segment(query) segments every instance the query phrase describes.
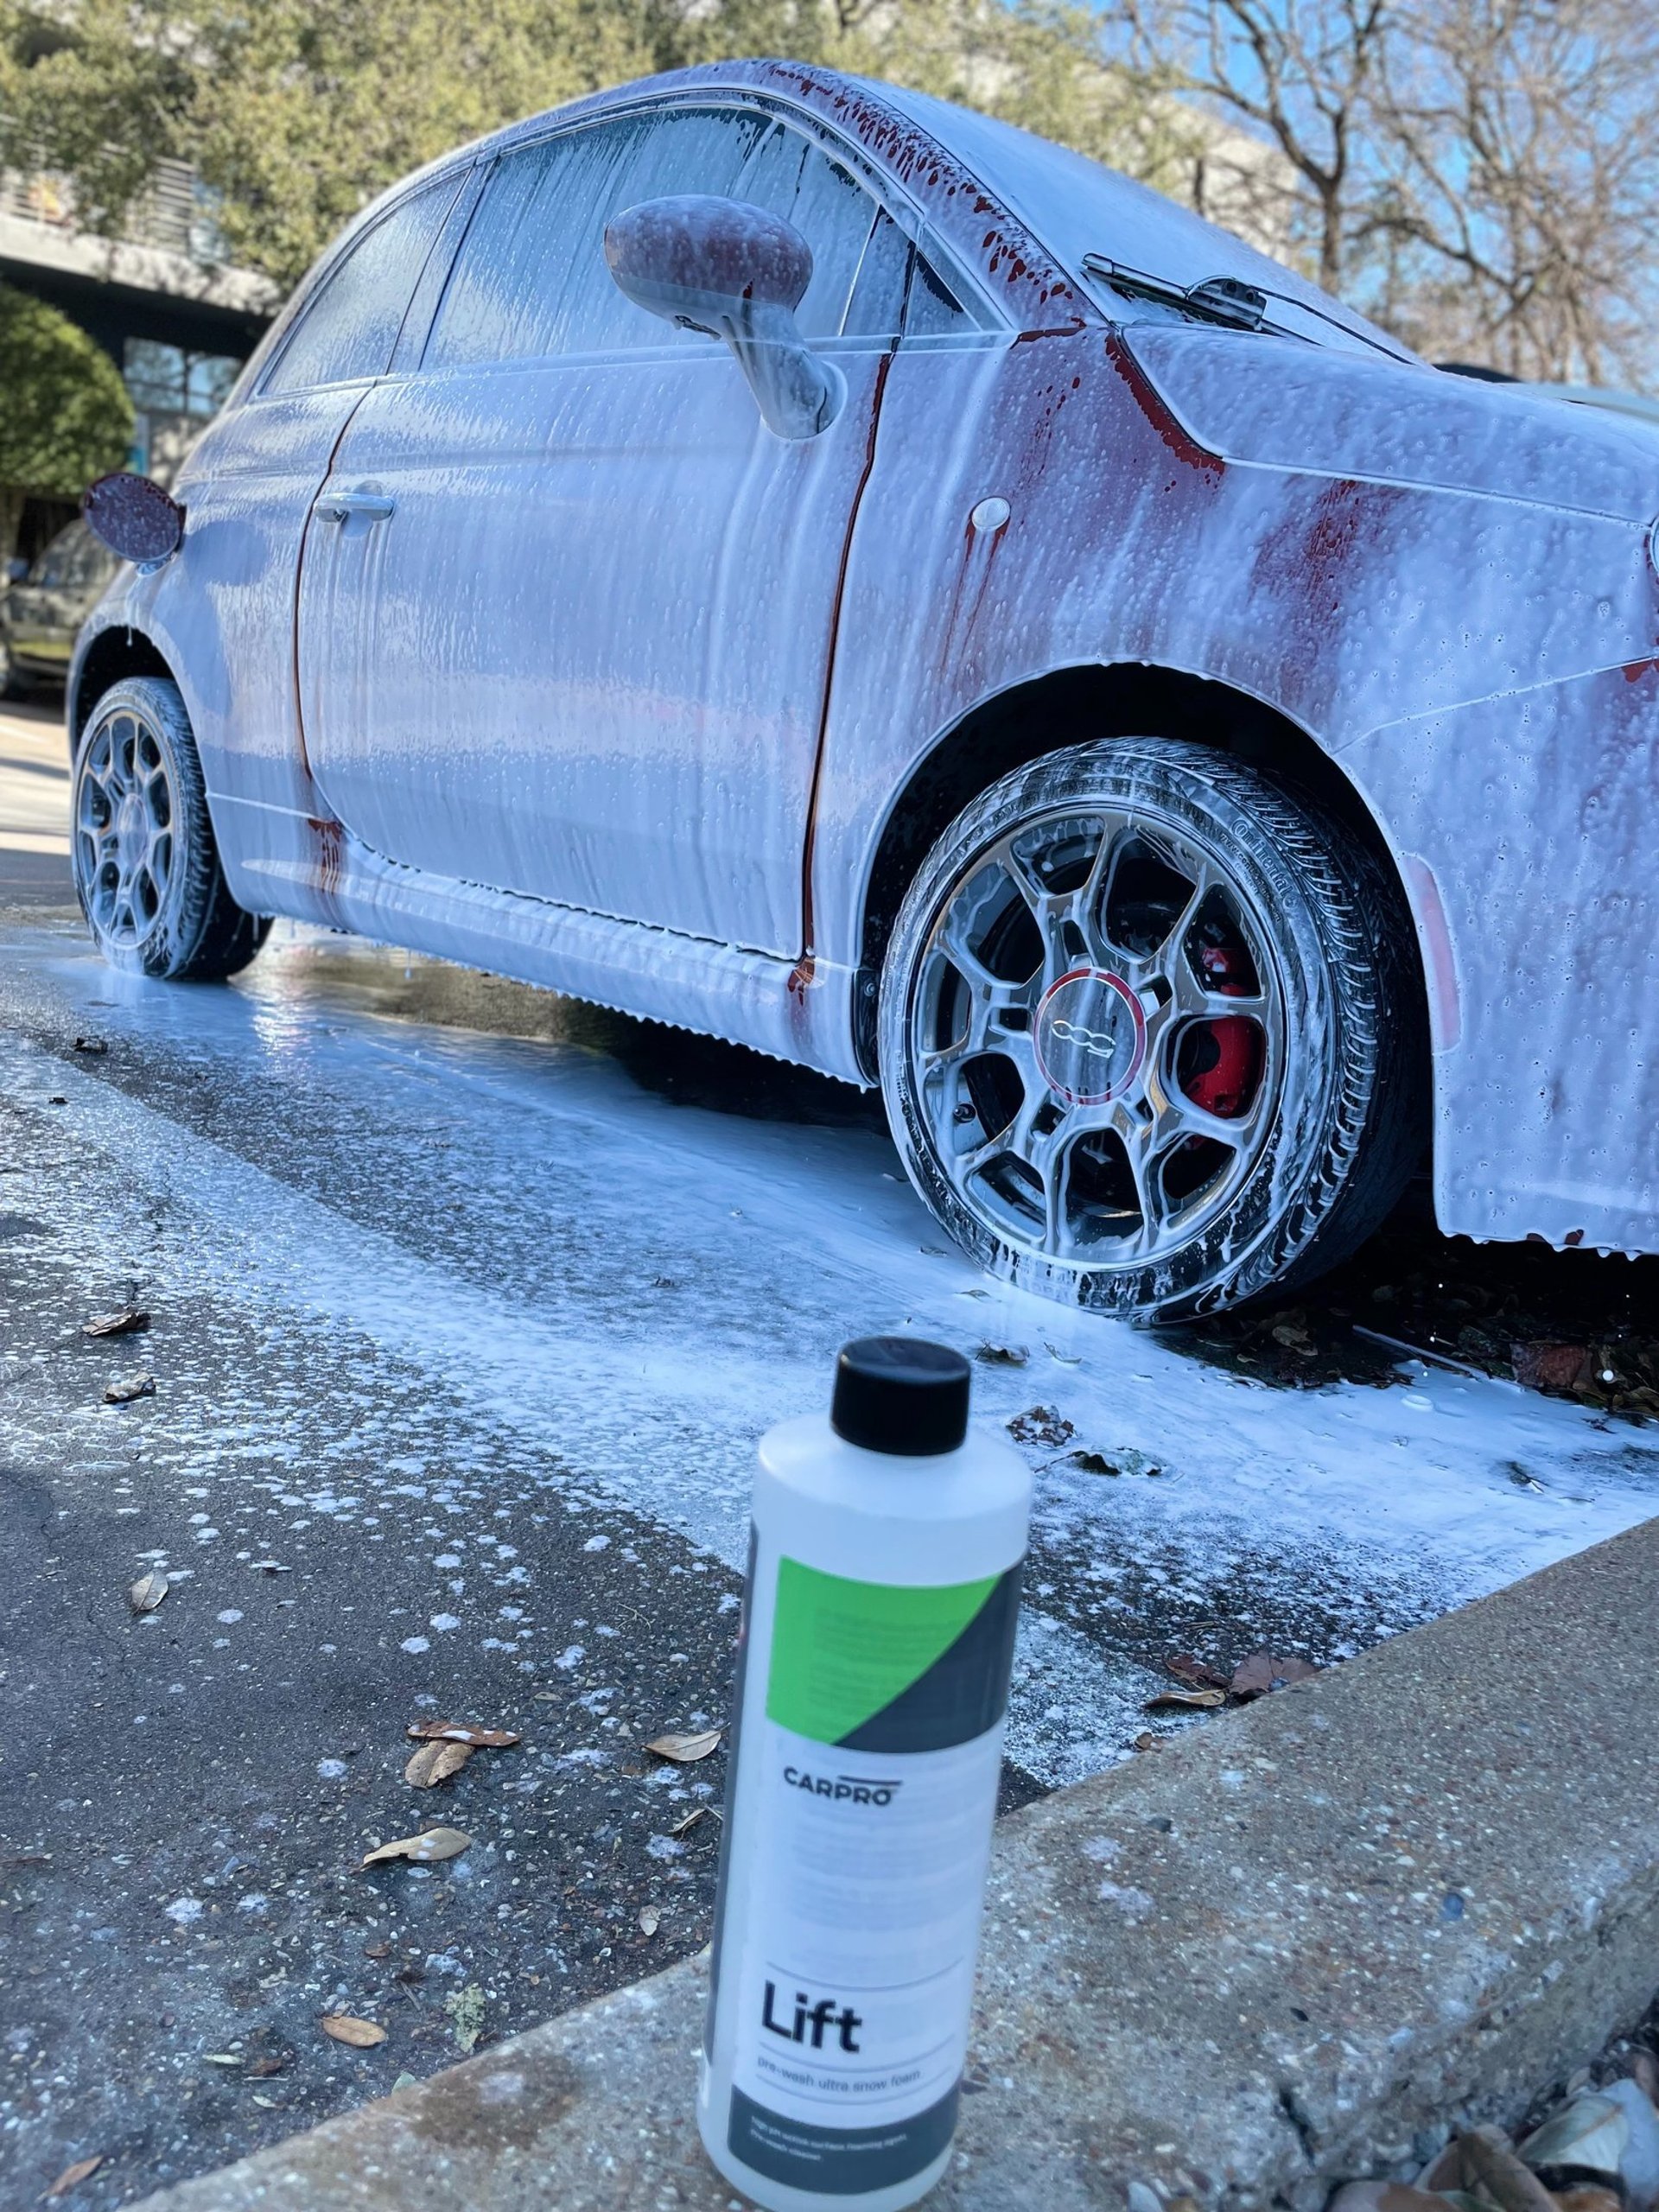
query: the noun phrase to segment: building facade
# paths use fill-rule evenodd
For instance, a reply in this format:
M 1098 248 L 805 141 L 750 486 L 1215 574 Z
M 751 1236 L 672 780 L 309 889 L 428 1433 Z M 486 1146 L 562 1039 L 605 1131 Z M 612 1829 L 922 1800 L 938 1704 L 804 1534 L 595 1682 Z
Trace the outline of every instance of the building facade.
M 48 171 L 0 170 L 0 281 L 60 309 L 105 348 L 123 372 L 137 413 L 130 467 L 167 483 L 202 427 L 212 416 L 280 302 L 276 290 L 263 276 L 228 265 L 213 219 L 211 200 L 187 164 L 164 160 L 114 238 L 91 236 L 76 227 L 73 195 L 64 181 Z M 19 551 L 32 555 L 74 511 L 65 503 L 41 500 L 29 505 Z

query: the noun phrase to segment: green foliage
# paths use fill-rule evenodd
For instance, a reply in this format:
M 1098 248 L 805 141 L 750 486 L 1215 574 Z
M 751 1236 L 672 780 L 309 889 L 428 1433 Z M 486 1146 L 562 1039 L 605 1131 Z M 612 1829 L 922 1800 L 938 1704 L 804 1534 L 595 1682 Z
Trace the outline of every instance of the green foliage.
M 889 81 L 979 109 L 1075 149 L 1181 197 L 1202 149 L 1201 125 L 1162 96 L 1162 85 L 1153 73 L 1105 58 L 1102 16 L 1090 8 L 1052 0 L 724 0 L 709 10 L 669 10 L 671 27 L 658 33 L 658 67 L 757 53 L 783 54 Z
M 223 195 L 219 222 L 234 259 L 294 283 L 351 215 L 393 180 L 446 150 L 515 118 L 648 70 L 653 55 L 637 35 L 629 7 L 596 0 L 492 0 L 463 7 L 446 0 L 262 0 L 256 9 L 211 13 L 205 20 L 216 64 L 198 86 L 190 149 L 206 179 Z
M 232 258 L 291 285 L 347 219 L 388 183 L 450 148 L 516 118 L 651 71 L 750 54 L 783 54 L 881 77 L 981 107 L 1095 155 L 1167 189 L 1180 189 L 1196 147 L 1194 127 L 1142 74 L 1102 61 L 1099 17 L 1063 0 L 0 0 L 0 160 L 46 162 L 69 175 L 85 226 L 114 230 L 158 155 L 191 160 L 219 197 L 219 220 Z
M 0 560 L 11 553 L 23 494 L 75 498 L 94 478 L 122 465 L 130 443 L 134 413 L 124 382 L 113 362 L 91 337 L 56 310 L 6 286 L 0 288 Z
M 178 151 L 198 85 L 200 63 L 175 0 L 76 0 L 67 9 L 58 0 L 0 0 L 0 162 L 26 169 L 45 168 L 71 179 L 79 219 L 90 231 L 112 228 L 146 184 L 157 157 Z

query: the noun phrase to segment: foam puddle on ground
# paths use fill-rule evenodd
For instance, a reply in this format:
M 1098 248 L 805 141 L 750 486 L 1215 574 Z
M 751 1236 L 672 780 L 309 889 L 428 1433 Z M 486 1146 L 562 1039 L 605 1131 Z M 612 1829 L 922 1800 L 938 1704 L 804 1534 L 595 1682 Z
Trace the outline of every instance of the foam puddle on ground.
M 852 1334 L 905 1326 L 979 1352 L 988 1344 L 1026 1353 L 1023 1365 L 976 1365 L 976 1417 L 998 1426 L 1039 1403 L 1071 1427 L 1075 1444 L 1135 1472 L 1105 1478 L 1039 1444 L 1034 1554 L 1008 1750 L 1037 1779 L 1055 1783 L 1110 1763 L 1138 1732 L 1158 1653 L 1128 1649 L 1116 1625 L 1126 1575 L 1197 1618 L 1235 1572 L 1277 1576 L 1293 1622 L 1304 1585 L 1335 1618 L 1349 1606 L 1369 1636 L 1405 1626 L 1645 1517 L 1659 1489 L 1659 1459 L 1639 1431 L 1491 1381 L 1433 1372 L 1402 1388 L 1273 1391 L 1193 1360 L 1168 1341 L 1007 1292 L 946 1253 L 880 1136 L 671 1106 L 594 1049 L 385 1020 L 315 993 L 277 957 L 227 993 L 129 985 L 49 931 L 16 941 L 0 986 L 23 1027 L 99 1030 L 113 1048 L 97 1072 L 13 1038 L 0 1047 L 0 1086 L 35 1111 L 54 1093 L 60 1124 L 104 1157 L 113 1184 L 167 1207 L 175 1221 L 164 1291 L 284 1318 L 332 1351 L 360 1338 L 419 1375 L 429 1400 L 518 1442 L 538 1480 L 609 1497 L 736 1568 L 742 1559 L 749 1452 L 760 1428 L 821 1398 L 836 1344 Z M 28 1205 L 119 1270 L 119 1213 L 48 1185 Z M 255 1370 L 219 1421 L 256 1437 L 272 1425 Z M 405 1395 L 394 1410 L 400 1458 L 418 1451 L 424 1412 Z M 188 1084 L 191 1127 L 150 1083 L 155 1071 Z M 258 1124 L 267 1112 L 303 1135 L 278 1144 Z M 667 1241 L 680 1289 L 658 1291 Z

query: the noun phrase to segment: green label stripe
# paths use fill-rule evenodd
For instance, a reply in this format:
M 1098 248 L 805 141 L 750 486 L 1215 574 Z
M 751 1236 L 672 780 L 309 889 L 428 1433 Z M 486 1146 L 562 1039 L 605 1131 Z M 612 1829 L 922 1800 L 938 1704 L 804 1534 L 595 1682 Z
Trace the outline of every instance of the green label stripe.
M 938 1748 L 979 1733 L 998 1719 L 1005 1706 L 1020 1570 L 950 1586 L 891 1586 L 830 1575 L 785 1557 L 779 1560 L 776 1611 L 766 1694 L 766 1715 L 791 1732 L 826 1744 L 901 1750 Z

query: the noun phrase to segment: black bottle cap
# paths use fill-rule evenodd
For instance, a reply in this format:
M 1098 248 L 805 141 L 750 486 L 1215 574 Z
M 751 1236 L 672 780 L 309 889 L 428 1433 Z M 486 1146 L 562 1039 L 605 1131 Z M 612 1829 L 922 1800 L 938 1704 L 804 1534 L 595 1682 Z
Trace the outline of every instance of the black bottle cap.
M 960 1352 L 924 1339 L 899 1335 L 859 1339 L 843 1347 L 838 1357 L 830 1413 L 831 1427 L 845 1440 L 871 1451 L 905 1456 L 939 1455 L 958 1448 L 966 1437 L 970 1383 L 969 1363 Z

